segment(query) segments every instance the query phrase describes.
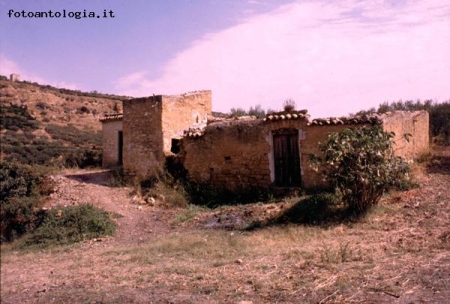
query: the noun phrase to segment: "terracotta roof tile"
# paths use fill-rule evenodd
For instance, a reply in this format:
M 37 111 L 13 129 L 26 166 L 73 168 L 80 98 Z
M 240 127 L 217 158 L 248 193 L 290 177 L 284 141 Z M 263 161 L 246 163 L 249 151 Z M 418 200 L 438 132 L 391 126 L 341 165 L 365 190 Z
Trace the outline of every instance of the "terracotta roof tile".
M 304 119 L 308 120 L 309 119 L 309 115 L 307 114 L 307 110 L 301 110 L 299 111 L 293 111 L 289 112 L 283 111 L 284 112 L 271 113 L 267 114 L 263 121 L 268 122 L 282 120 L 300 120 Z
M 119 113 L 115 114 L 105 114 L 103 118 L 100 118 L 100 122 L 105 122 L 121 120 L 123 119 L 123 115 L 122 113 Z
M 335 118 L 337 117 L 321 118 L 313 119 L 312 121 L 307 124 L 309 125 L 336 125 L 343 124 L 341 125 L 362 124 L 381 124 L 383 120 L 382 121 L 382 116 L 377 114 L 373 114 L 369 115 L 365 115 L 350 117 L 345 117 Z

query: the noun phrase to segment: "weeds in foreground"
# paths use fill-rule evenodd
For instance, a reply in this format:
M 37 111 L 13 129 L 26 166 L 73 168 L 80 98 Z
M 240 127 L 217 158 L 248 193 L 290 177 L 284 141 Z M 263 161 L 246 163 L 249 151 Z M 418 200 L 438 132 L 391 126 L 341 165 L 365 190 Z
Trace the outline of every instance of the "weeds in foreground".
M 200 213 L 206 210 L 209 210 L 204 207 L 199 206 L 190 204 L 191 205 L 188 205 L 186 209 L 179 213 L 173 222 L 173 224 L 178 224 L 187 222 L 193 219 Z
M 107 184 L 111 187 L 121 187 L 125 186 L 124 176 L 123 173 L 123 169 L 119 168 L 121 169 L 114 169 L 108 172 Z
M 90 204 L 84 204 L 84 205 L 64 207 L 50 210 L 45 216 L 40 226 L 21 242 L 18 242 L 18 247 L 36 247 L 43 248 L 55 245 L 69 244 L 96 238 L 115 234 L 116 225 L 108 213 Z
M 346 242 L 344 243 L 340 243 L 338 248 L 332 248 L 330 245 L 323 243 L 319 251 L 320 257 L 320 261 L 324 264 L 336 264 L 341 263 L 358 260 L 362 260 L 361 253 L 353 248 L 350 244 L 350 242 Z

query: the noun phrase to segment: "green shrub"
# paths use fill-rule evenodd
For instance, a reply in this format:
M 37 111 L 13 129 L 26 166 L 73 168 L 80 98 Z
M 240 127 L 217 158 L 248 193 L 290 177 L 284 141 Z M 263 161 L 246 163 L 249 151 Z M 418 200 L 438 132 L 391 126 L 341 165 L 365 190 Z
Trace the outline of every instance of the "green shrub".
M 34 197 L 21 197 L 23 198 L 14 197 L 7 201 L 9 202 L 2 203 L 1 218 L 1 224 L 2 242 L 5 241 L 9 242 L 17 239 L 25 234 L 33 231 L 38 226 L 41 221 L 42 217 L 41 213 L 37 211 L 40 204 L 38 199 Z
M 377 204 L 384 192 L 394 187 L 400 187 L 407 178 L 410 171 L 409 165 L 402 159 L 394 155 L 392 144 L 393 133 L 388 133 L 376 126 L 342 130 L 338 133 L 331 133 L 326 142 L 321 145 L 322 156 L 311 156 L 311 162 L 315 170 L 322 169 L 326 181 L 338 191 L 350 212 L 359 214 L 364 212 L 373 205 Z
M 44 175 L 43 169 L 12 163 L 0 162 L 0 182 L 1 226 L 1 241 L 11 241 L 36 228 L 39 223 L 40 214 L 38 210 L 41 204 L 40 196 L 49 194 L 53 188 L 51 182 Z
M 90 204 L 66 207 L 58 209 L 53 209 L 48 212 L 40 225 L 25 241 L 25 246 L 30 246 L 47 247 L 51 245 L 68 244 L 105 236 L 112 235 L 115 233 L 116 225 L 108 213 Z
M 14 163 L 4 162 L 0 162 L 0 180 L 2 181 L 0 184 L 0 202 L 5 202 L 9 199 L 13 197 L 17 197 L 32 196 L 38 194 L 39 190 L 39 185 L 43 179 L 43 176 L 40 175 L 34 170 L 31 167 Z

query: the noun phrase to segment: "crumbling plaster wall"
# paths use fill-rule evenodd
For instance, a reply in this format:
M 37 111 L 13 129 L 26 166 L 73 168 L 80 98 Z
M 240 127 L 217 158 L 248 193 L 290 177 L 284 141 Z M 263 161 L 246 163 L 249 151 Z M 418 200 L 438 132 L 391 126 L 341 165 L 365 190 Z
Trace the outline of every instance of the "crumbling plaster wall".
M 119 165 L 119 148 L 118 133 L 123 130 L 122 120 L 113 120 L 109 121 L 104 121 L 102 124 L 102 139 L 103 143 L 102 166 L 104 168 L 109 168 L 114 167 Z
M 311 169 L 309 160 L 310 154 L 320 154 L 319 143 L 326 141 L 329 133 L 341 131 L 349 127 L 362 127 L 362 125 L 336 125 L 308 126 L 306 120 L 283 120 L 272 122 L 265 122 L 258 120 L 251 121 L 230 121 L 210 124 L 201 137 L 183 137 L 180 156 L 183 160 L 190 180 L 196 182 L 208 182 L 218 186 L 225 186 L 229 188 L 257 186 L 271 186 L 275 180 L 272 141 L 272 131 L 280 129 L 297 129 L 299 133 L 298 141 L 300 154 L 302 183 L 305 188 L 320 187 L 325 185 L 321 174 Z
M 272 122 L 267 123 L 261 120 L 254 120 L 244 121 L 236 120 L 210 124 L 205 130 L 201 137 L 186 137 L 182 139 L 180 156 L 183 160 L 184 166 L 188 172 L 188 176 L 191 181 L 203 183 L 208 182 L 218 186 L 225 186 L 230 188 L 260 186 L 269 186 L 275 181 L 272 141 L 272 131 L 285 128 L 299 130 L 299 139 L 300 151 L 302 151 L 302 143 L 305 138 L 306 120 L 291 120 Z
M 211 116 L 212 107 L 211 102 L 211 91 L 199 91 L 173 96 L 162 96 L 162 126 L 164 151 L 167 155 L 171 149 L 171 138 L 181 138 L 184 130 L 197 123 L 206 123 L 208 116 Z
M 180 156 L 184 161 L 184 167 L 187 168 L 189 180 L 200 183 L 208 182 L 218 186 L 225 186 L 229 188 L 245 187 L 270 184 L 270 177 L 268 153 L 270 152 L 270 147 L 269 142 L 267 142 L 262 121 L 258 120 L 250 121 L 231 121 L 214 123 L 206 127 L 203 136 L 194 138 L 192 137 L 186 137 L 182 139 Z
M 123 103 L 123 134 L 124 138 L 123 157 L 123 167 L 125 175 L 136 175 L 140 178 L 143 178 L 154 175 L 164 166 L 165 158 L 163 151 L 162 116 L 162 96 L 152 96 L 154 97 L 141 98 L 126 100 Z
M 428 151 L 429 145 L 429 113 L 426 111 L 417 111 L 413 112 L 405 111 L 397 111 L 388 113 L 382 115 L 383 123 L 383 130 L 389 132 L 395 132 L 394 147 L 395 154 L 409 160 L 418 157 L 420 153 Z M 405 134 L 410 134 L 409 142 L 405 140 Z

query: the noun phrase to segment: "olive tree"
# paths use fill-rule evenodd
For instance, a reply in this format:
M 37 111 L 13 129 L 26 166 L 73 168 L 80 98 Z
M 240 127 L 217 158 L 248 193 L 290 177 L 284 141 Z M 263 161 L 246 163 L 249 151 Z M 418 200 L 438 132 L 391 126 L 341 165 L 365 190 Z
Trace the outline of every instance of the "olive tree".
M 326 142 L 320 145 L 322 156 L 312 155 L 311 160 L 312 167 L 316 170 L 322 170 L 325 179 L 342 197 L 343 202 L 347 204 L 349 211 L 355 213 L 362 213 L 373 205 L 377 204 L 385 191 L 396 186 L 407 178 L 410 167 L 402 158 L 395 156 L 393 148 L 393 138 L 395 134 L 391 132 L 385 132 L 378 126 L 371 126 L 344 130 L 337 133 L 331 133 Z

